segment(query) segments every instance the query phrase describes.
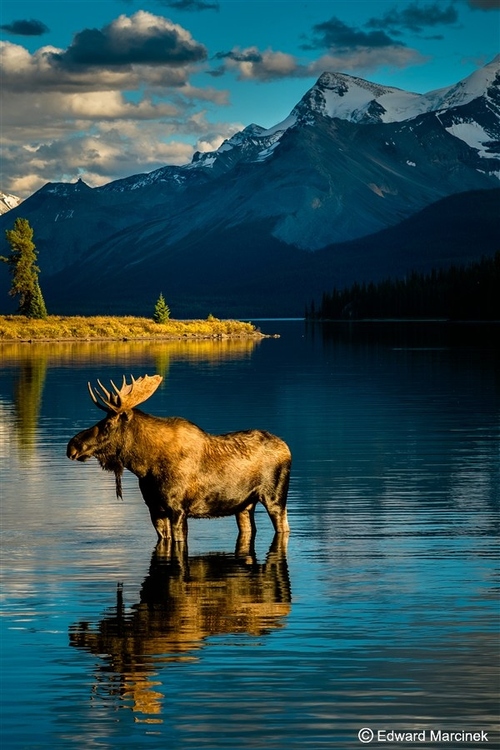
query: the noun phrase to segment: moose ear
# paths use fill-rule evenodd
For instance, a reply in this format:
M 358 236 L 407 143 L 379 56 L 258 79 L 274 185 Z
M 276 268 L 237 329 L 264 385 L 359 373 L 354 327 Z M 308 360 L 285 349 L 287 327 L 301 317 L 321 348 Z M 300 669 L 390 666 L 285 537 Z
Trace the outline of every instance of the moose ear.
M 121 420 L 128 422 L 133 416 L 133 412 L 131 409 L 120 413 L 119 415 Z

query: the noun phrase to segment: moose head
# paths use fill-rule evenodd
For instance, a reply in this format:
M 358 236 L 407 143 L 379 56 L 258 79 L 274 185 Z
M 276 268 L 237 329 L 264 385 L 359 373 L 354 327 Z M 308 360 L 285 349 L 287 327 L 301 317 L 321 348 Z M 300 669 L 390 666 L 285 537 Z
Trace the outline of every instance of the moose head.
M 137 379 L 131 376 L 131 383 L 127 384 L 125 375 L 120 390 L 111 379 L 111 385 L 114 392 L 107 390 L 99 380 L 97 382 L 101 392 L 88 382 L 88 388 L 92 401 L 97 407 L 106 412 L 107 416 L 91 428 L 84 430 L 73 437 L 67 448 L 67 455 L 70 459 L 83 462 L 93 457 L 97 458 L 103 469 L 114 472 L 116 479 L 116 490 L 118 498 L 122 498 L 121 478 L 123 473 L 124 465 L 120 459 L 121 452 L 120 447 L 128 434 L 134 432 L 130 428 L 130 422 L 134 417 L 133 408 L 145 401 L 156 391 L 163 379 L 160 375 L 150 376 L 146 375 Z

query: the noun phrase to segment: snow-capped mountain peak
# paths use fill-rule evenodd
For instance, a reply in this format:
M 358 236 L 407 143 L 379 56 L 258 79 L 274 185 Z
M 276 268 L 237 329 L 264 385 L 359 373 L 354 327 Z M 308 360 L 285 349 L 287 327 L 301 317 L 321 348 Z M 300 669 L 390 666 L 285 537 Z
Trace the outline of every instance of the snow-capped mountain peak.
M 500 54 L 490 63 L 456 84 L 422 94 L 402 90 L 397 88 L 376 84 L 357 77 L 342 73 L 324 72 L 313 87 L 308 91 L 292 112 L 299 119 L 305 121 L 313 113 L 333 118 L 337 118 L 361 124 L 400 122 L 430 112 L 462 106 L 485 94 L 492 86 L 499 83 L 500 75 Z
M 492 86 L 500 84 L 500 53 L 488 64 L 482 68 L 475 71 L 470 75 L 452 86 L 432 91 L 423 96 L 429 101 L 429 109 L 426 111 L 434 111 L 442 109 L 447 109 L 465 105 L 488 92 Z
M 421 95 L 373 83 L 357 77 L 341 73 L 324 72 L 313 87 L 305 95 L 293 111 L 299 119 L 307 119 L 308 114 L 313 113 L 358 123 L 391 122 L 403 120 L 420 113 L 424 108 L 420 103 Z
M 17 207 L 22 201 L 22 199 L 14 195 L 0 191 L 0 216 L 6 213 L 12 209 Z
M 464 106 L 481 97 L 485 97 L 486 107 L 495 110 L 495 119 L 500 110 L 500 100 L 495 106 L 491 92 L 500 80 L 500 54 L 490 63 L 454 85 L 422 94 L 376 83 L 344 73 L 325 71 L 284 120 L 269 128 L 252 123 L 226 140 L 215 150 L 195 153 L 191 163 L 178 167 L 164 167 L 146 175 L 138 175 L 104 186 L 101 190 L 129 190 L 164 181 L 176 188 L 188 186 L 190 176 L 205 174 L 207 179 L 227 172 L 240 162 L 249 163 L 264 162 L 274 154 L 284 134 L 299 125 L 314 125 L 316 117 L 336 118 L 362 126 L 403 122 L 431 112 L 439 113 Z M 496 136 L 493 129 L 484 121 L 474 129 L 461 127 L 462 122 L 470 123 L 470 118 L 462 119 L 461 115 L 456 115 L 444 126 L 451 134 L 477 149 L 480 156 L 493 156 L 484 144 Z
M 227 167 L 241 161 L 250 162 L 264 161 L 273 151 L 278 144 L 281 137 L 288 128 L 296 124 L 297 118 L 292 114 L 284 121 L 268 129 L 253 123 L 223 142 L 217 150 L 206 152 L 195 152 L 192 163 L 186 168 L 199 167 L 210 167 L 214 169 L 221 168 L 225 171 Z

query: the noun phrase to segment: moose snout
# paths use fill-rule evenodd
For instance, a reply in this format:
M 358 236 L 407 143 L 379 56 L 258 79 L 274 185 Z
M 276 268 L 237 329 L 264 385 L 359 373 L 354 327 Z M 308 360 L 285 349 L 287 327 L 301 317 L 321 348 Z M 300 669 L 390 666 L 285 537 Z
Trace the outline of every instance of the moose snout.
M 73 460 L 77 460 L 83 462 L 89 459 L 95 454 L 96 444 L 96 438 L 99 433 L 98 424 L 93 427 L 82 431 L 73 436 L 68 443 L 66 453 L 67 457 Z
M 73 441 L 70 441 L 67 446 L 66 454 L 68 458 L 72 460 L 76 460 L 78 456 L 78 450 Z
M 76 460 L 85 461 L 85 447 L 83 444 L 81 445 L 76 442 L 74 438 L 68 442 L 66 453 L 67 457 L 72 460 Z
M 67 457 L 72 459 L 70 460 L 74 461 L 78 457 L 78 452 L 76 448 L 70 440 L 66 449 L 66 453 Z

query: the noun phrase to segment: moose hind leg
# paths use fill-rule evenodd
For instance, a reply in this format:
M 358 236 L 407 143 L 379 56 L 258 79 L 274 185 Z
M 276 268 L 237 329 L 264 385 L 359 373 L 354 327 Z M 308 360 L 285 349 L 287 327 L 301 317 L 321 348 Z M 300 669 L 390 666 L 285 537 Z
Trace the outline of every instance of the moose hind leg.
M 275 532 L 280 533 L 290 533 L 290 528 L 287 516 L 287 512 L 286 507 L 282 508 L 268 507 L 264 501 L 264 505 L 265 505 L 274 527 Z
M 289 465 L 285 465 L 278 468 L 276 472 L 276 481 L 273 490 L 267 494 L 263 494 L 260 498 L 270 517 L 273 524 L 274 528 L 277 533 L 290 533 L 290 527 L 288 522 L 286 505 L 289 482 L 290 469 Z

